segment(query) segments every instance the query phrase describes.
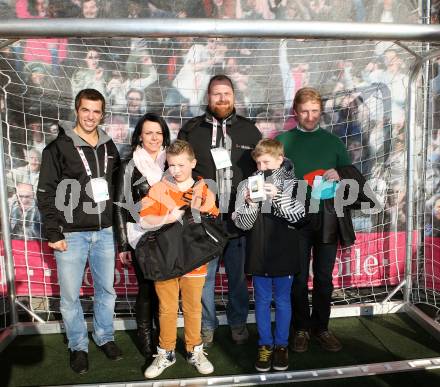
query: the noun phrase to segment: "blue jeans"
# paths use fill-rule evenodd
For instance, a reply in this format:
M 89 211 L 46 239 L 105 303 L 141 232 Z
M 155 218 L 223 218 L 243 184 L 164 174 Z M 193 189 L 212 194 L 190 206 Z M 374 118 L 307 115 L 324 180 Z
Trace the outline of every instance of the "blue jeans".
M 88 259 L 93 280 L 94 292 L 94 303 L 93 338 L 98 347 L 114 339 L 113 317 L 116 295 L 113 286 L 114 281 L 115 253 L 113 234 L 113 228 L 109 227 L 98 231 L 88 231 L 64 233 L 67 244 L 67 251 L 54 251 L 57 264 L 58 280 L 60 285 L 61 303 L 60 307 L 70 350 L 77 351 L 88 351 L 88 334 L 83 312 L 79 297 L 86 263 Z
M 218 320 L 216 316 L 215 303 L 215 280 L 219 262 L 219 258 L 216 258 L 208 263 L 207 275 L 205 278 L 205 282 L 202 294 L 202 330 L 215 330 L 219 324 Z
M 249 298 L 247 284 L 247 280 L 244 272 L 245 254 L 245 237 L 230 239 L 224 251 L 223 260 L 228 281 L 228 302 L 226 308 L 226 312 L 228 323 L 231 328 L 238 327 L 246 324 L 249 306 Z M 215 272 L 217 268 L 216 260 L 210 262 L 206 279 L 202 295 L 202 303 L 203 307 L 202 314 L 202 329 L 215 329 L 218 325 L 215 310 L 214 290 L 215 286 Z
M 289 332 L 291 319 L 291 301 L 290 296 L 293 279 L 293 276 L 268 277 L 258 276 L 253 276 L 253 283 L 255 295 L 255 313 L 257 328 L 259 336 L 258 345 L 275 345 L 286 346 L 288 343 Z M 271 311 L 272 291 L 275 304 L 275 331 L 272 335 L 271 318 Z

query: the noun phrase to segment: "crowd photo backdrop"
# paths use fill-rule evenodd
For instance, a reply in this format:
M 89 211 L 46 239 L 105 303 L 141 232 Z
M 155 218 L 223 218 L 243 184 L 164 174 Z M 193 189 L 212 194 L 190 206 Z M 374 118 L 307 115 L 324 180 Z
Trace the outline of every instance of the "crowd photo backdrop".
M 340 137 L 347 147 L 353 163 L 367 179 L 384 209 L 375 215 L 356 210 L 352 215 L 358 241 L 351 248 L 339 250 L 334 273 L 335 305 L 383 300 L 404 278 L 406 232 L 406 110 L 411 54 L 395 43 L 374 41 L 192 37 L 169 37 L 164 38 L 138 37 L 21 39 L 0 49 L 0 114 L 3 133 L 4 158 L 17 295 L 31 310 L 47 319 L 59 318 L 59 290 L 54 257 L 45 240 L 35 197 L 43 148 L 57 136 L 58 126 L 71 127 L 75 124 L 73 100 L 78 91 L 85 88 L 96 88 L 106 97 L 107 107 L 102 127 L 114 140 L 123 159 L 130 157 L 130 141 L 137 119 L 146 112 L 155 112 L 163 116 L 169 125 L 173 140 L 185 121 L 205 111 L 207 83 L 212 75 L 227 74 L 234 82 L 237 113 L 254 121 L 264 137 L 271 138 L 296 126 L 292 103 L 296 90 L 304 86 L 314 86 L 324 97 L 321 126 Z M 134 24 L 138 18 L 214 18 L 272 20 L 404 23 L 427 23 L 416 0 L 127 0 L 0 0 L 0 19 L 23 18 L 131 18 Z M 416 200 L 423 203 L 423 228 L 417 231 L 426 244 L 424 265 L 417 267 L 423 277 L 423 289 L 427 290 L 419 301 L 426 301 L 440 291 L 440 268 L 438 248 L 440 244 L 440 142 L 437 108 L 440 90 L 440 60 L 434 60 L 431 66 L 432 119 L 427 147 L 427 162 L 424 175 L 416 175 L 417 185 L 423 185 L 423 193 Z M 133 315 L 136 280 L 133 269 L 116 261 L 117 316 Z M 8 292 L 4 258 L 0 256 L 0 328 L 7 325 L 6 296 Z M 227 286 L 224 269 L 220 267 L 216 284 L 217 301 L 220 309 L 224 304 Z M 91 305 L 93 292 L 90 273 L 86 270 L 82 290 L 84 305 Z M 440 1 L 432 1 L 430 22 L 439 23 Z M 424 49 L 422 43 L 411 42 L 407 45 L 417 53 Z M 249 293 L 252 300 L 253 290 L 249 281 Z

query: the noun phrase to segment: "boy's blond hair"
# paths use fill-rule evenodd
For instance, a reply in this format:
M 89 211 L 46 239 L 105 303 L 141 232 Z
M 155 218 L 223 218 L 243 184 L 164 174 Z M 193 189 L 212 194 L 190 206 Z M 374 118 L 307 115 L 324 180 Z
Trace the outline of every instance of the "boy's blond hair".
M 186 141 L 177 139 L 166 149 L 166 155 L 169 156 L 169 155 L 174 156 L 179 155 L 183 153 L 187 154 L 190 160 L 196 159 L 195 158 L 195 154 L 193 148 L 190 143 Z
M 280 156 L 284 158 L 284 149 L 283 144 L 279 141 L 275 139 L 261 139 L 257 144 L 251 154 L 254 160 L 263 155 L 268 154 L 275 158 Z

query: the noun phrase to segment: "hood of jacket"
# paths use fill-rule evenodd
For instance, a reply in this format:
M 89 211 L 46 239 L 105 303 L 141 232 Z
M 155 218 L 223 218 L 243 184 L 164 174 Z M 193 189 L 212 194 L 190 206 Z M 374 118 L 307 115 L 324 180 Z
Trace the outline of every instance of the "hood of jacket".
M 59 129 L 58 137 L 69 139 L 72 140 L 75 147 L 86 146 L 92 146 L 88 143 L 75 132 L 73 128 L 67 128 L 65 129 L 59 125 L 58 129 Z M 111 137 L 102 129 L 98 128 L 98 142 L 96 146 L 97 147 L 111 140 Z

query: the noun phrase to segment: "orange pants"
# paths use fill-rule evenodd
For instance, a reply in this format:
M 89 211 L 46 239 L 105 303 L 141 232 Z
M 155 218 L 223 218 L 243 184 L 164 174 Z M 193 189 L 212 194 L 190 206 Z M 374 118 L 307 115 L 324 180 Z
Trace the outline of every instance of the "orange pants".
M 201 332 L 202 302 L 201 304 L 202 291 L 205 281 L 205 277 L 197 277 L 184 276 L 163 281 L 156 281 L 155 286 L 156 292 L 159 299 L 159 321 L 160 327 L 159 346 L 168 351 L 174 350 L 176 346 L 177 332 L 177 320 L 179 300 L 179 290 L 181 294 L 182 308 L 184 319 L 184 329 L 186 352 L 192 352 L 194 347 L 202 343 L 200 332 Z

